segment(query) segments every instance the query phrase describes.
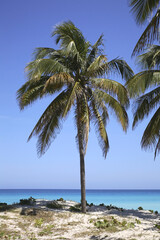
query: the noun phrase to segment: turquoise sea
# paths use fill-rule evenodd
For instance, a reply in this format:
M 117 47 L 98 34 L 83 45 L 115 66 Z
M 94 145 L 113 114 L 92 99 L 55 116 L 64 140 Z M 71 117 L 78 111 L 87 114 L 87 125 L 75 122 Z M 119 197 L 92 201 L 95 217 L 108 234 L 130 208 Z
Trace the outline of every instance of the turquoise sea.
M 128 209 L 137 209 L 141 205 L 144 209 L 153 210 L 158 210 L 160 213 L 160 190 L 86 190 L 86 198 L 88 203 L 92 203 L 97 204 L 103 203 L 107 205 L 111 204 L 116 206 L 121 207 Z M 19 202 L 20 199 L 24 198 L 28 198 L 32 196 L 33 198 L 37 198 L 53 200 L 61 197 L 67 200 L 73 200 L 79 202 L 81 198 L 80 195 L 80 190 L 58 189 L 4 189 L 0 191 L 0 202 L 6 202 L 9 204 Z

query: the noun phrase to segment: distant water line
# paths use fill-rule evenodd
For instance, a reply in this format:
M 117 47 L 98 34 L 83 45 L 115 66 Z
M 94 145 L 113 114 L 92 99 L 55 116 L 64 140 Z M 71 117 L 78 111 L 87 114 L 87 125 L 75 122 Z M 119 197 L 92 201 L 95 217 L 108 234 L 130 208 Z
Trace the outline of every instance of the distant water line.
M 97 204 L 103 203 L 107 205 L 111 204 L 116 206 L 121 207 L 128 209 L 137 209 L 140 205 L 145 209 L 158 210 L 160 213 L 160 190 L 86 190 L 86 198 L 88 203 L 92 203 Z M 66 200 L 71 200 L 75 201 L 80 202 L 80 190 L 74 189 L 0 189 L 0 202 L 5 202 L 9 204 L 19 202 L 20 199 L 25 198 L 33 197 L 37 199 L 46 199 L 50 200 L 57 199 L 62 197 Z

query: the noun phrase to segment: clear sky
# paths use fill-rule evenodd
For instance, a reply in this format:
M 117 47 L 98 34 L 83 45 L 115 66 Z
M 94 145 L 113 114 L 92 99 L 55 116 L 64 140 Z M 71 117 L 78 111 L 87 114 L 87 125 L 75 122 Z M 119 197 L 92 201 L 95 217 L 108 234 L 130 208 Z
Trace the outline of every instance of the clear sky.
M 79 165 L 79 154 L 75 141 L 76 131 L 72 113 L 64 123 L 63 128 L 44 156 L 38 159 L 36 149 L 36 137 L 27 144 L 27 138 L 39 118 L 50 101 L 48 98 L 41 100 L 28 107 L 24 110 L 20 112 L 16 99 L 16 92 L 26 80 L 24 69 L 27 63 L 32 60 L 32 53 L 35 47 L 56 47 L 54 40 L 51 36 L 51 33 L 55 24 L 68 20 L 73 21 L 77 27 L 81 30 L 86 38 L 93 44 L 103 32 L 105 41 L 105 52 L 109 60 L 119 56 L 126 60 L 136 73 L 138 69 L 135 65 L 135 59 L 131 59 L 131 53 L 136 43 L 144 28 L 137 26 L 128 6 L 127 0 L 36 0 L 2 0 L 0 11 L 1 46 L 0 57 L 1 74 L 0 95 L 0 188 L 80 188 Z M 110 121 L 107 126 L 107 130 L 110 142 L 110 149 L 106 159 L 104 159 L 95 134 L 94 127 L 91 126 L 88 148 L 85 160 L 86 164 L 86 188 L 91 189 L 160 189 L 160 156 L 154 161 L 154 156 L 153 152 L 146 152 L 140 149 L 140 140 L 147 121 L 142 122 L 133 132 L 131 127 L 132 123 L 132 107 L 128 110 L 130 125 L 127 134 L 123 133 L 121 126 L 116 121 L 113 115 L 110 117 Z M 113 79 L 117 80 L 117 76 L 113 76 Z

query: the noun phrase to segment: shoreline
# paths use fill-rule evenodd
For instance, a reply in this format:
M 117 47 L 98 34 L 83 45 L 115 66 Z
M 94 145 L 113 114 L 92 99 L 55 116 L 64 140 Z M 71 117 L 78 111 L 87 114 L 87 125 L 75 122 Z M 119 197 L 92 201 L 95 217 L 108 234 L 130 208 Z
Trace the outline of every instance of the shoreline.
M 83 214 L 79 212 L 80 207 L 78 203 L 74 201 L 67 201 L 62 199 L 52 201 L 43 199 L 32 200 L 31 205 L 27 205 L 22 202 L 22 205 L 13 205 L 13 208 L 0 212 L 0 239 L 42 240 L 59 239 L 74 240 L 72 239 L 83 240 L 87 240 L 92 239 L 99 240 L 103 239 L 110 240 L 160 240 L 160 215 L 148 210 L 136 210 L 119 208 L 111 205 L 107 206 L 103 205 L 95 205 L 87 206 L 87 213 Z
M 140 206 L 147 210 L 148 209 L 153 209 L 155 212 L 156 210 L 160 212 L 160 191 L 158 190 L 142 190 L 144 191 L 138 190 L 102 190 L 98 189 L 100 190 L 87 190 L 86 193 L 86 199 L 88 203 L 92 202 L 97 205 L 103 202 L 103 203 L 107 205 L 112 204 L 116 206 L 131 209 L 131 208 L 136 209 Z M 7 202 L 8 204 L 12 204 L 17 202 L 22 198 L 28 198 L 31 196 L 37 199 L 39 198 L 50 199 L 48 200 L 56 199 L 60 197 L 62 197 L 66 200 L 72 200 L 77 201 L 79 202 L 81 198 L 80 195 L 80 190 L 76 190 L 72 189 L 72 191 L 67 189 L 66 190 L 60 189 L 51 189 L 45 190 L 47 189 L 35 190 L 36 189 L 28 190 L 20 189 L 14 190 L 16 189 L 9 190 L 5 189 L 7 190 L 0 190 L 0 202 Z

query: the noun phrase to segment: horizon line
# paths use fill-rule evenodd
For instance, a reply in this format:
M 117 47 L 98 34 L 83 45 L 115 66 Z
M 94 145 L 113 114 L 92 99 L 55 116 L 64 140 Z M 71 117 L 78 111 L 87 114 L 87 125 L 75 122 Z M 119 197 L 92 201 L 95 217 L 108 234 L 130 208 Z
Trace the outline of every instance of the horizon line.
M 0 190 L 82 190 L 79 188 L 0 188 Z M 126 188 L 116 189 L 117 188 L 113 189 L 99 189 L 101 188 L 97 189 L 91 188 L 89 189 L 90 188 L 86 189 L 86 191 L 89 190 L 114 190 L 112 191 L 123 190 L 121 191 L 126 190 L 137 190 L 135 191 L 140 190 L 140 191 L 147 190 L 160 190 L 160 189 L 142 188 L 143 189 L 137 188 L 138 189 L 134 188 L 130 188 L 130 189 L 128 188 L 124 189 Z

